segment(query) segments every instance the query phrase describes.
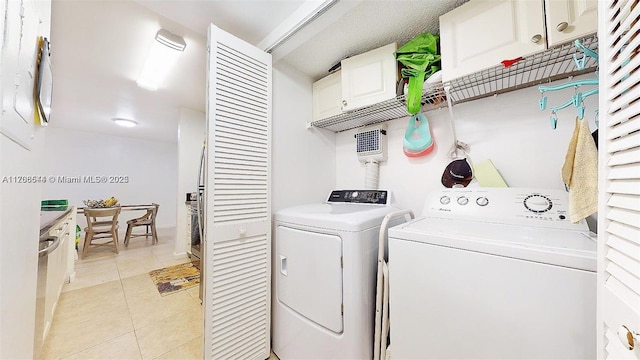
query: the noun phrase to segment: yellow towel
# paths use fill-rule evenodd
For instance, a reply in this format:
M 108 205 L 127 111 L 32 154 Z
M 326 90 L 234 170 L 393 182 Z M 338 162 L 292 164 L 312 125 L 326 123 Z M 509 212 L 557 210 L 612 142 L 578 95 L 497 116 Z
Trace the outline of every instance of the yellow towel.
M 573 133 L 569 143 L 568 150 L 566 155 L 564 164 L 562 168 L 562 179 L 565 185 L 569 186 L 571 182 L 571 178 L 573 171 L 573 167 L 576 150 L 578 136 L 580 129 L 579 123 L 579 119 L 577 117 Z
M 598 189 L 597 150 L 586 120 L 580 120 L 576 118 L 576 126 L 572 136 L 562 170 L 562 176 L 563 180 L 569 187 L 569 218 L 571 222 L 576 223 L 597 211 Z

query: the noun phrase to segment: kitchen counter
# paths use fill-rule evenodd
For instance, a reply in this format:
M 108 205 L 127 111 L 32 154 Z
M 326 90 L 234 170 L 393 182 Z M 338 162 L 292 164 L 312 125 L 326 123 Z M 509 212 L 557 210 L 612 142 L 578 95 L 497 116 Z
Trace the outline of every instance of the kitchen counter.
M 69 215 L 75 208 L 71 205 L 67 210 L 53 211 L 41 211 L 40 216 L 40 235 L 46 234 L 51 228 L 55 224 L 64 217 Z M 75 227 L 74 230 L 75 233 Z

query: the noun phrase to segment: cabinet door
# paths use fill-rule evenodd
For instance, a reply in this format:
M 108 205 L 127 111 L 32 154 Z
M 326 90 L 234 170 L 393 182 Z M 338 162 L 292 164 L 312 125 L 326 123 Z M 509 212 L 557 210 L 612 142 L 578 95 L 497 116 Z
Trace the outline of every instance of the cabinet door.
M 203 274 L 204 278 L 204 358 L 227 359 L 267 359 L 270 353 L 271 247 L 271 124 L 272 60 L 271 55 L 210 24 L 209 35 L 207 121 L 206 176 L 204 217 L 205 221 Z
M 393 43 L 350 58 L 342 60 L 341 65 L 342 100 L 342 111 L 348 111 L 375 104 L 395 97 L 398 77 L 397 63 L 395 59 L 394 53 L 397 49 L 396 43 Z
M 599 102 L 600 114 L 598 168 L 599 174 L 598 245 L 598 355 L 599 359 L 640 359 L 640 158 L 638 154 L 638 130 L 640 126 L 640 94 L 637 89 L 640 72 L 640 57 L 637 53 L 640 43 L 640 39 L 637 35 L 640 30 L 640 5 L 637 0 L 601 0 L 599 11 L 603 12 L 599 30 L 600 90 Z
M 329 75 L 315 82 L 312 87 L 313 93 L 313 121 L 327 118 L 341 113 L 342 88 L 341 87 L 341 72 L 339 71 Z
M 597 16 L 598 0 L 545 0 L 546 6 L 547 29 L 549 46 L 553 46 L 562 43 L 597 32 Z
M 71 282 L 75 280 L 75 272 L 74 268 L 75 262 L 75 257 L 76 249 L 75 251 L 76 228 L 77 223 L 76 218 L 76 213 L 77 209 L 74 207 L 71 213 L 67 218 L 68 224 L 68 231 L 69 233 L 67 241 L 68 241 L 66 249 L 67 254 L 66 257 L 66 265 L 65 280 Z
M 531 54 L 545 49 L 544 15 L 542 1 L 496 0 L 473 0 L 440 17 L 440 41 L 442 60 L 443 81 L 447 81 L 498 65 L 503 60 L 512 59 Z

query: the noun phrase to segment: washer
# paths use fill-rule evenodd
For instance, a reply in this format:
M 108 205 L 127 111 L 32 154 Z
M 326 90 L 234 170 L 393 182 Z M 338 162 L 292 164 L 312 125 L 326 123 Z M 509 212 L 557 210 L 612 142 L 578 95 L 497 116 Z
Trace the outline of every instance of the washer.
M 331 193 L 326 203 L 298 206 L 282 210 L 276 213 L 273 279 L 275 283 L 273 299 L 272 347 L 274 352 L 281 360 L 294 359 L 359 359 L 372 358 L 378 240 L 379 229 L 384 216 L 399 209 L 391 205 L 391 193 L 381 190 L 336 190 Z
M 393 358 L 404 359 L 454 358 L 459 359 L 596 359 L 596 242 L 584 221 L 574 225 L 568 221 L 568 197 L 565 191 L 503 188 L 462 188 L 433 193 L 425 203 L 423 218 L 389 229 L 390 316 L 391 353 Z

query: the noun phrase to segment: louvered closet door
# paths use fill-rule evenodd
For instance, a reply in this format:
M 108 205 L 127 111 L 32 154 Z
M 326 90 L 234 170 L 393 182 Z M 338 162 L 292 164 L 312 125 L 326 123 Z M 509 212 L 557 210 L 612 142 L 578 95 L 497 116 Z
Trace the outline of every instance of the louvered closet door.
M 222 359 L 264 359 L 270 356 L 270 287 L 271 269 L 270 262 L 271 244 L 270 171 L 271 83 L 271 55 L 211 25 L 209 35 L 206 186 L 205 285 L 205 358 Z
M 600 59 L 600 150 L 599 164 L 600 176 L 599 223 L 599 281 L 598 285 L 599 353 L 603 358 L 618 359 L 640 359 L 640 279 L 640 52 L 640 0 L 608 0 L 600 3 L 599 43 Z M 629 350 L 628 330 L 621 327 L 626 326 L 635 336 L 635 349 Z

